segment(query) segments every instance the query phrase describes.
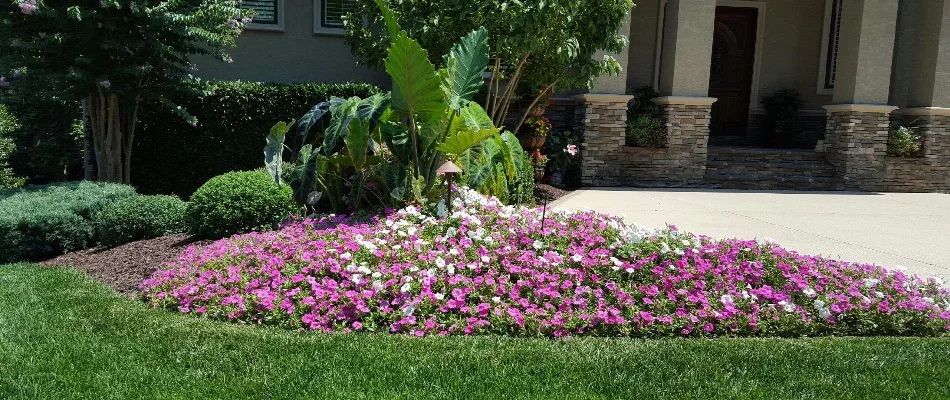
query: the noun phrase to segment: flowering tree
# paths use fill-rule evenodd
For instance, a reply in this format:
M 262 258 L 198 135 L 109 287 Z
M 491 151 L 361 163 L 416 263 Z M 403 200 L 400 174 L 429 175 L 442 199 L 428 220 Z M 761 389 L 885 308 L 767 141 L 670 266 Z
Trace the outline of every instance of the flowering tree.
M 233 46 L 244 25 L 249 22 L 252 11 L 241 8 L 237 0 L 17 0 L 0 2 L 0 67 L 0 91 L 15 85 L 17 80 L 27 79 L 42 83 L 45 90 L 66 94 L 82 101 L 89 120 L 100 181 L 129 182 L 131 153 L 138 109 L 144 100 L 156 100 L 169 105 L 162 95 L 176 89 L 181 80 L 191 78 L 192 65 L 188 59 L 194 55 L 211 55 L 223 61 L 230 60 L 223 49 Z M 188 114 L 179 108 L 184 117 Z
M 566 90 L 590 87 L 598 76 L 620 73 L 621 66 L 613 57 L 593 58 L 594 53 L 601 50 L 611 53 L 623 52 L 628 39 L 619 32 L 633 4 L 630 0 L 499 0 L 487 1 L 401 0 L 390 1 L 392 9 L 410 36 L 416 39 L 428 53 L 431 62 L 439 66 L 444 62 L 441 58 L 458 38 L 482 25 L 489 33 L 490 63 L 491 77 L 484 106 L 497 126 L 503 125 L 511 104 L 519 95 L 527 98 L 527 104 L 514 131 L 518 130 L 533 107 L 553 90 Z M 381 67 L 390 39 L 374 0 L 358 0 L 353 12 L 345 18 L 347 41 L 365 64 Z

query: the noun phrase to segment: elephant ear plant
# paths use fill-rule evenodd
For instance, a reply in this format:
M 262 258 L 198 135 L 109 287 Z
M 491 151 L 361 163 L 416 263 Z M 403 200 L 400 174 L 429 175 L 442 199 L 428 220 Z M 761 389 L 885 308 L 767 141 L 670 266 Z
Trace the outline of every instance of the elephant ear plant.
M 320 201 L 334 211 L 340 212 L 400 205 L 406 202 L 421 202 L 439 197 L 436 170 L 444 159 L 463 160 L 467 173 L 478 177 L 476 187 L 488 187 L 484 182 L 497 182 L 496 164 L 503 166 L 504 178 L 518 176 L 512 155 L 515 150 L 510 143 L 517 143 L 510 134 L 501 135 L 484 109 L 472 100 L 483 86 L 483 75 L 488 63 L 487 31 L 481 27 L 464 37 L 444 57 L 444 68 L 437 70 L 429 60 L 426 51 L 401 28 L 384 0 L 377 0 L 393 40 L 384 63 L 393 83 L 392 93 L 379 94 L 366 98 L 333 98 L 315 106 L 298 121 L 292 136 L 293 165 L 286 174 L 298 203 L 316 207 Z M 270 136 L 265 150 L 267 169 L 279 184 L 281 158 L 275 154 L 285 147 L 283 133 L 289 124 L 279 123 Z M 319 125 L 326 127 L 320 140 L 310 140 L 310 130 Z

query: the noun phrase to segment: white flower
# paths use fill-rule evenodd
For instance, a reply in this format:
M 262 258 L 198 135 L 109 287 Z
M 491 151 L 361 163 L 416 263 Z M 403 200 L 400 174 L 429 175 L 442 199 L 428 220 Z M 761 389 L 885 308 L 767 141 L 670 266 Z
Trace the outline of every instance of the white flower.
M 681 256 L 685 254 L 685 252 L 681 249 L 677 248 L 674 252 L 676 255 Z
M 481 258 L 480 258 L 483 263 L 488 263 L 490 259 L 488 256 L 481 256 Z
M 876 291 L 875 294 L 876 297 L 879 298 L 884 298 L 885 296 L 885 294 L 884 293 L 880 291 Z
M 367 267 L 368 266 L 362 265 L 361 266 L 357 268 L 357 271 L 363 274 L 371 274 L 372 272 L 372 270 Z
M 501 300 L 502 299 L 498 296 L 495 296 L 491 298 L 494 303 L 499 303 Z
M 340 258 L 345 261 L 350 261 L 348 260 L 352 259 L 352 254 L 348 252 L 346 252 L 342 254 L 341 253 Z
M 413 315 L 414 312 L 416 308 L 416 304 L 408 304 L 402 309 L 404 316 L 408 317 L 409 316 Z
M 690 240 L 684 239 L 680 241 L 685 247 L 689 247 L 691 244 Z
M 803 292 L 804 294 L 809 297 L 814 297 L 816 294 L 816 292 L 813 288 L 809 287 L 808 287 L 803 290 Z
M 575 262 L 581 262 L 583 258 L 580 254 L 575 254 L 570 258 Z
M 533 243 L 533 248 L 537 250 L 541 249 L 543 247 L 543 243 L 541 241 L 535 240 Z
M 379 272 L 373 272 L 372 275 L 373 278 L 379 278 L 383 275 Z
M 734 300 L 733 297 L 727 294 L 721 296 L 720 301 L 725 304 L 734 304 Z
M 662 242 L 661 245 L 661 253 L 665 254 L 670 252 L 672 250 L 666 242 Z
M 442 293 L 438 293 L 434 294 L 435 299 L 440 301 L 444 299 L 445 297 L 446 296 Z
M 610 262 L 614 265 L 618 267 L 623 265 L 623 262 L 615 257 L 610 257 Z
M 435 265 L 439 268 L 445 268 L 446 264 L 445 260 L 441 257 L 437 257 L 435 260 Z
M 790 313 L 795 312 L 796 308 L 796 306 L 794 303 L 788 302 L 784 304 L 782 304 L 783 306 L 784 311 Z
M 866 279 L 863 279 L 863 284 L 865 288 L 871 288 L 876 286 L 881 281 L 878 279 L 868 278 L 864 278 Z
M 819 310 L 819 317 L 823 319 L 828 319 L 831 315 L 831 314 L 830 310 L 826 308 L 823 308 Z
M 813 301 L 813 304 L 814 308 L 819 309 L 819 310 L 825 308 L 826 304 L 824 301 L 817 299 Z
M 376 279 L 373 283 L 372 288 L 374 291 L 379 291 L 383 289 L 383 285 L 381 281 L 377 280 Z
M 456 271 L 454 265 L 450 264 L 446 267 L 448 274 L 455 274 Z
M 364 275 L 358 274 L 354 274 L 351 277 L 351 281 L 352 279 L 353 283 L 358 284 L 361 280 L 363 276 Z
M 400 291 L 404 293 L 408 292 L 411 288 L 411 282 L 406 282 L 401 286 Z
M 933 304 L 934 302 L 934 298 L 932 297 L 923 297 L 923 300 L 928 303 Z

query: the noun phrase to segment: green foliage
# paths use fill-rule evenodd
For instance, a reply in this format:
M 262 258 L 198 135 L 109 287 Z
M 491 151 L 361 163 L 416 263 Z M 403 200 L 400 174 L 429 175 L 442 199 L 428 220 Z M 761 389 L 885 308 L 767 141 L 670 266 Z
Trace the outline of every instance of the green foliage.
M 915 126 L 904 125 L 894 125 L 889 128 L 887 147 L 887 155 L 897 157 L 919 157 L 922 146 L 922 137 Z
M 439 59 L 440 55 L 450 52 L 455 47 L 464 48 L 471 43 L 465 40 L 457 44 L 458 39 L 481 27 L 486 29 L 485 41 L 490 52 L 484 61 L 491 60 L 493 81 L 487 92 L 485 106 L 496 125 L 502 124 L 506 110 L 517 94 L 530 100 L 541 97 L 551 89 L 558 90 L 590 87 L 597 76 L 620 73 L 620 65 L 612 56 L 592 57 L 599 51 L 610 54 L 623 52 L 628 40 L 617 32 L 628 18 L 628 12 L 633 5 L 629 0 L 534 0 L 462 1 L 442 2 L 427 0 L 402 0 L 389 2 L 392 10 L 379 11 L 378 0 L 358 0 L 352 13 L 344 17 L 347 42 L 364 64 L 378 67 L 386 64 L 393 43 L 405 42 L 406 37 L 415 38 L 428 55 L 430 62 L 451 71 L 459 65 L 451 65 L 449 59 Z M 510 92 L 499 82 L 503 80 L 511 82 Z M 407 32 L 404 37 L 398 36 L 401 31 Z M 464 105 L 453 103 L 454 109 Z M 401 27 L 393 23 L 398 18 Z
M 0 192 L 0 262 L 8 262 L 26 259 L 33 260 L 90 247 L 95 244 L 93 219 L 96 214 L 113 202 L 135 195 L 134 188 L 124 185 L 84 182 L 79 182 Z
M 549 158 L 547 165 L 549 171 L 556 172 L 563 172 L 566 174 L 572 174 L 579 172 L 580 160 L 580 139 L 577 135 L 570 131 L 554 131 L 545 142 L 543 150 L 543 154 Z
M 190 232 L 197 236 L 207 238 L 220 238 L 234 234 L 273 229 L 295 210 L 290 187 L 276 185 L 272 177 L 262 169 L 253 171 L 231 172 L 213 178 L 199 188 L 188 202 L 186 214 Z
M 160 195 L 154 196 L 143 196 L 139 195 L 120 200 L 107 206 L 94 217 L 97 237 L 100 243 L 104 245 L 115 245 L 173 234 L 186 232 L 185 218 L 186 204 L 176 197 Z
M 482 27 L 468 34 L 443 57 L 446 67 L 436 71 L 425 50 L 402 29 L 383 0 L 378 0 L 387 28 L 395 38 L 387 52 L 386 69 L 393 81 L 393 92 L 369 97 L 333 98 L 310 109 L 297 126 L 296 137 L 307 138 L 310 130 L 328 114 L 322 144 L 292 148 L 295 163 L 289 178 L 297 204 L 341 212 L 400 205 L 408 201 L 421 202 L 441 196 L 436 171 L 442 161 L 466 159 L 476 187 L 505 199 L 511 198 L 509 187 L 519 180 L 515 156 L 523 152 L 512 135 L 502 136 L 484 109 L 472 100 L 483 84 L 482 76 L 488 60 L 486 41 L 487 33 Z M 517 149 L 510 148 L 511 141 Z
M 42 86 L 27 80 L 19 80 L 5 90 L 0 89 L 0 101 L 18 121 L 18 128 L 7 133 L 7 137 L 13 141 L 15 148 L 10 157 L 10 164 L 15 174 L 27 178 L 29 184 L 40 185 L 82 178 L 82 162 L 83 130 L 81 120 L 82 112 L 78 101 L 67 99 L 61 94 L 44 91 Z M 3 75 L 1 64 L 0 75 Z
M 647 86 L 633 90 L 633 97 L 628 104 L 626 134 L 626 141 L 628 146 L 653 148 L 666 147 L 667 135 L 665 123 L 660 115 L 659 107 L 650 100 L 660 95 L 651 87 Z
M 656 148 L 665 147 L 667 143 L 667 138 L 665 122 L 660 118 L 648 115 L 639 115 L 628 121 L 626 131 L 627 144 L 631 146 L 640 147 Z
M 10 166 L 9 160 L 15 149 L 14 141 L 8 135 L 20 127 L 15 118 L 7 109 L 3 104 L 0 104 L 0 189 L 7 189 L 20 187 L 25 184 L 25 179 L 17 176 Z
M 515 181 L 510 185 L 510 193 L 509 204 L 532 204 L 534 201 L 534 191 L 535 187 L 534 174 L 534 168 L 531 162 L 531 158 L 529 153 L 523 151 L 515 156 L 515 160 L 517 168 L 517 175 Z
M 506 132 L 499 136 L 494 136 L 482 142 L 479 146 L 471 148 L 458 157 L 463 171 L 462 182 L 484 194 L 491 195 L 508 204 L 516 204 L 529 203 L 533 198 L 534 186 L 533 167 L 529 156 L 522 148 L 517 138 L 511 132 Z
M 761 102 L 768 115 L 769 123 L 773 125 L 775 129 L 791 136 L 796 135 L 800 132 L 800 117 L 799 112 L 803 104 L 799 93 L 794 90 L 785 89 L 777 91 L 771 95 L 763 97 Z
M 314 102 L 335 97 L 368 96 L 379 91 L 376 87 L 366 84 L 328 84 L 310 83 L 296 84 L 258 83 L 235 81 L 217 81 L 196 85 L 193 90 L 178 94 L 171 99 L 188 110 L 197 120 L 196 127 L 186 123 L 171 110 L 151 105 L 140 111 L 139 138 L 135 144 L 136 157 L 132 159 L 132 181 L 143 194 L 175 194 L 186 197 L 211 177 L 235 170 L 250 170 L 260 167 L 261 141 L 276 121 L 291 121 L 307 113 L 311 120 L 302 118 L 294 131 L 288 133 L 287 144 L 295 148 L 307 143 L 322 142 L 322 136 L 310 137 L 301 135 L 301 131 L 323 132 L 323 124 L 309 112 Z

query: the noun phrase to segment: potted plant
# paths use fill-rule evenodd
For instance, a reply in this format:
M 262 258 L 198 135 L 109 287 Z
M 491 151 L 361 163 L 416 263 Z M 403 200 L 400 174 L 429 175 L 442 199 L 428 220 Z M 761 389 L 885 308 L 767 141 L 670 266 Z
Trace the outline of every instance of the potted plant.
M 539 182 L 544 178 L 547 164 L 550 162 L 548 156 L 541 154 L 540 149 L 535 149 L 531 154 L 531 162 L 534 169 L 534 181 Z
M 793 139 L 800 134 L 800 117 L 799 112 L 802 106 L 802 102 L 799 93 L 794 90 L 779 90 L 771 95 L 763 98 L 761 102 L 767 113 L 767 141 L 769 145 L 779 147 L 786 147 L 793 143 Z
M 529 151 L 539 150 L 543 147 L 548 135 L 552 129 L 552 125 L 549 119 L 545 116 L 532 116 L 527 118 L 519 136 L 519 140 L 523 148 Z

